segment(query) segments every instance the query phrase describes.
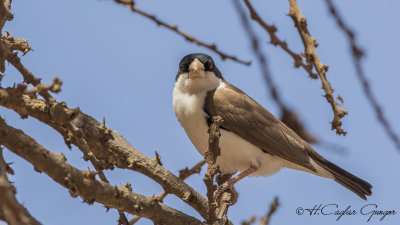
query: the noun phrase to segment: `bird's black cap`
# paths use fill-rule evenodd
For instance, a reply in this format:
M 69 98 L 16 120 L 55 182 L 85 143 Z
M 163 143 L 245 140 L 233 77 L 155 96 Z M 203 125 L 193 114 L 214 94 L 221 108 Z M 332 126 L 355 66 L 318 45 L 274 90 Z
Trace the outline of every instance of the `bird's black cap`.
M 176 77 L 176 81 L 178 79 L 180 74 L 185 73 L 187 73 L 189 69 L 189 65 L 193 62 L 193 60 L 197 58 L 204 66 L 206 71 L 214 72 L 214 73 L 217 77 L 222 78 L 222 74 L 216 66 L 212 58 L 212 57 L 202 53 L 193 53 L 195 54 L 190 54 L 183 57 L 180 62 L 179 65 L 179 69 Z

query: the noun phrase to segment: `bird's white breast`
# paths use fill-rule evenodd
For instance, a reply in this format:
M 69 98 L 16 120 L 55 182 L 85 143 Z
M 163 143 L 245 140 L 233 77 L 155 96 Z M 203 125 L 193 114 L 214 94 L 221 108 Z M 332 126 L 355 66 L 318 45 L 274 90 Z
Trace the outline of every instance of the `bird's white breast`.
M 259 168 L 253 175 L 268 175 L 277 171 L 284 166 L 284 160 L 274 156 L 264 153 L 261 149 L 240 137 L 234 133 L 226 130 L 221 130 L 221 136 L 219 140 L 220 144 L 221 154 L 217 159 L 217 163 L 223 173 L 234 173 L 238 171 L 243 171 L 250 168 L 251 166 L 255 166 Z M 185 89 L 186 85 L 184 85 L 185 79 L 183 78 L 179 78 L 176 83 L 173 93 L 173 105 L 175 113 L 178 119 L 191 141 L 200 153 L 204 155 L 208 148 L 208 125 L 206 119 L 207 116 L 203 108 L 207 92 L 216 88 L 224 88 L 225 84 L 222 80 L 218 79 L 219 81 L 213 89 L 196 92 L 191 92 Z

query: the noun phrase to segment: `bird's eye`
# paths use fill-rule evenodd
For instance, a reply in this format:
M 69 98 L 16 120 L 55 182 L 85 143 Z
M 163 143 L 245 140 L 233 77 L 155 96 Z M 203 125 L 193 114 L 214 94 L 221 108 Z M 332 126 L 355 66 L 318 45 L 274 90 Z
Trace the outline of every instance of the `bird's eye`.
M 214 66 L 213 63 L 214 62 L 209 62 L 211 61 L 207 62 L 205 66 L 207 71 L 212 71 Z
M 179 70 L 182 72 L 187 72 L 187 66 L 183 65 L 180 65 Z

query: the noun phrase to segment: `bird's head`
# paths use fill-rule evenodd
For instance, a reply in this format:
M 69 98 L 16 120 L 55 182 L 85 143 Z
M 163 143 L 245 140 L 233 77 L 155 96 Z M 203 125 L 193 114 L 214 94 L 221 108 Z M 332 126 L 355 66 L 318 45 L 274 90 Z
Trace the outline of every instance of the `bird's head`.
M 216 66 L 212 58 L 206 54 L 198 53 L 193 54 L 189 54 L 182 58 L 179 64 L 179 69 L 176 78 L 176 83 L 182 86 L 181 88 L 187 89 L 187 91 L 195 91 L 193 92 L 202 91 L 209 91 L 216 88 L 218 85 L 220 80 L 223 79 L 221 73 Z

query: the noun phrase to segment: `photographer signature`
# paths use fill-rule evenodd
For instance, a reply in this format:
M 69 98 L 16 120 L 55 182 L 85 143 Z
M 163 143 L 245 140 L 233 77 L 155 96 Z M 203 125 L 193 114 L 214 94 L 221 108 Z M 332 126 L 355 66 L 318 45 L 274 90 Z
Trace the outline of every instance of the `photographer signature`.
M 367 222 L 369 222 L 373 217 L 377 217 L 380 221 L 384 220 L 386 216 L 391 216 L 397 214 L 396 210 L 392 209 L 393 210 L 384 210 L 378 209 L 378 204 L 368 204 L 363 206 L 358 210 L 354 209 L 350 206 L 347 206 L 344 210 L 340 210 L 338 204 L 320 204 L 315 206 L 312 208 L 307 208 L 299 207 L 295 210 L 298 215 L 302 215 L 305 213 L 310 216 L 315 215 L 332 215 L 337 216 L 336 220 L 338 221 L 344 216 L 349 216 L 360 215 L 368 217 Z

